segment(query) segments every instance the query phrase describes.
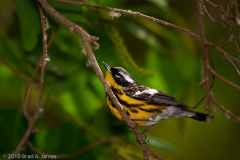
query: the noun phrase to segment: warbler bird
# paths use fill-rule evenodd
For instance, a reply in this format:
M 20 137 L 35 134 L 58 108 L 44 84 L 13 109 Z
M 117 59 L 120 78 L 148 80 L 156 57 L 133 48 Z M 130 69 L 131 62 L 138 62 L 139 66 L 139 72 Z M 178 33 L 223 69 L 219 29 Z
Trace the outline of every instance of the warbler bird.
M 149 126 L 149 128 L 156 123 L 163 119 L 169 119 L 173 118 L 188 117 L 200 121 L 208 121 L 210 118 L 208 114 L 197 112 L 191 110 L 186 106 L 178 102 L 175 98 L 155 89 L 142 85 L 137 83 L 125 69 L 121 67 L 111 67 L 103 62 L 102 62 L 107 70 L 105 79 L 109 83 L 114 94 L 124 110 L 131 120 L 135 122 L 139 126 Z M 110 110 L 114 116 L 121 120 L 122 120 L 122 116 L 112 102 L 108 95 L 106 95 L 106 102 Z

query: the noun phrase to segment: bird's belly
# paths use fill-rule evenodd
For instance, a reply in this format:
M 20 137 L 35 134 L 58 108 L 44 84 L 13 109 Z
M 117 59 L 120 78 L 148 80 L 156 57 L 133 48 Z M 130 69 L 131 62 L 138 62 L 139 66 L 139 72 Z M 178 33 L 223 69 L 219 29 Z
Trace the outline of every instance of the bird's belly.
M 154 124 L 160 121 L 162 118 L 161 114 L 163 114 L 163 110 L 165 110 L 166 106 L 152 105 L 142 105 L 144 106 L 136 107 L 131 107 L 131 108 L 123 106 L 123 107 L 126 111 L 127 114 L 131 120 L 135 122 L 138 126 L 146 126 Z

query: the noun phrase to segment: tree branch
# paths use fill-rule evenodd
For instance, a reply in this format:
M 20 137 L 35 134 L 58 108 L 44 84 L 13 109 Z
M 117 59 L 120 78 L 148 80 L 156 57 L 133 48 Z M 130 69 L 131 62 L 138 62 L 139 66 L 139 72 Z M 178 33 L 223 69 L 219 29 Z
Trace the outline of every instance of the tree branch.
M 220 23 L 215 21 L 210 15 L 207 10 L 203 2 L 201 1 L 203 0 L 200 0 L 202 6 L 204 10 L 207 15 L 211 20 L 213 23 L 221 25 L 227 24 L 229 21 L 231 16 L 231 12 L 232 10 L 236 10 L 235 7 L 234 2 L 233 4 L 233 0 L 230 0 L 230 3 L 228 11 L 228 15 L 224 22 Z M 230 33 L 223 39 L 214 44 L 214 46 L 218 46 L 228 40 L 231 36 L 234 37 L 233 34 L 235 30 L 236 26 L 235 28 L 236 24 L 236 20 L 234 20 L 232 25 L 230 25 Z M 224 14 L 225 15 L 226 15 L 225 11 Z
M 190 108 L 196 108 L 202 103 L 206 96 L 207 95 L 204 95 L 197 104 L 193 107 Z M 209 59 L 211 63 L 212 68 L 214 69 L 214 64 L 212 58 L 213 57 L 209 54 L 208 53 Z M 212 81 L 210 86 L 210 90 L 211 90 L 214 84 L 215 80 L 215 75 L 212 76 Z M 203 85 L 205 82 L 204 78 L 199 84 L 199 85 Z
M 172 28 L 183 32 L 188 34 L 200 41 L 201 41 L 201 37 L 194 33 L 190 30 L 186 29 L 170 23 L 150 16 L 129 10 L 120 9 L 97 5 L 95 4 L 91 4 L 84 2 L 75 1 L 71 0 L 51 0 L 53 1 L 72 4 L 83 6 L 84 6 L 101 9 L 111 11 L 117 12 L 119 13 L 132 15 L 138 17 L 144 18 L 154 22 L 157 23 L 161 24 L 166 27 Z M 220 53 L 229 61 L 229 59 L 232 59 L 234 61 L 235 61 L 240 64 L 240 59 L 238 58 L 233 57 L 233 56 L 212 43 L 206 40 L 206 42 L 205 42 L 207 46 L 211 46 L 213 47 Z M 227 14 L 222 8 L 221 10 L 223 13 Z M 208 1 L 206 0 L 205 0 L 203 1 Z
M 0 62 L 7 67 L 7 68 L 20 77 L 24 80 L 28 82 L 28 83 L 32 83 L 32 85 L 37 86 L 38 86 L 38 83 L 37 83 L 33 81 L 27 76 L 21 72 L 16 70 L 16 69 L 11 66 L 0 56 Z
M 44 10 L 50 14 L 62 24 L 68 28 L 70 33 L 72 34 L 75 31 L 76 32 L 84 38 L 82 39 L 89 41 L 93 43 L 94 45 L 98 46 L 100 45 L 96 42 L 98 39 L 98 37 L 91 36 L 80 27 L 76 25 L 72 22 L 67 19 L 58 12 L 52 7 L 50 6 L 46 0 L 38 0 L 38 1 L 41 5 L 42 6 L 44 7 Z
M 210 105 L 211 92 L 210 86 L 209 75 L 208 66 L 209 68 L 208 57 L 208 46 L 206 44 L 206 39 L 204 26 L 200 11 L 199 1 L 198 0 L 194 0 L 194 3 L 197 15 L 198 23 L 200 28 L 201 42 L 202 42 L 203 54 L 202 58 L 204 74 L 204 78 L 206 94 L 205 93 L 206 102 L 205 109 L 208 111 L 210 119 L 212 118 L 211 114 Z
M 237 41 L 236 37 L 233 37 L 233 42 L 235 45 L 237 49 L 239 57 L 240 57 L 240 48 L 237 42 Z M 240 73 L 238 71 L 238 73 L 240 77 Z
M 214 4 L 214 3 L 208 0 L 202 0 L 205 2 L 209 4 L 210 5 L 220 13 L 221 13 L 224 18 L 227 19 L 229 18 L 230 20 L 230 25 L 235 24 L 233 21 L 235 21 L 236 18 L 231 16 L 230 12 L 230 8 L 229 10 L 229 14 L 223 10 L 225 9 L 222 8 L 222 6 Z M 235 4 L 231 2 L 233 1 L 231 0 L 229 1 L 233 4 L 230 5 L 234 4 L 233 5 Z
M 41 7 L 38 6 L 40 15 L 41 23 L 42 27 L 43 45 L 43 50 L 41 62 L 41 72 L 39 88 L 39 92 L 37 101 L 35 107 L 34 113 L 32 118 L 30 119 L 29 120 L 29 124 L 28 128 L 18 145 L 13 152 L 13 154 L 15 154 L 19 153 L 23 146 L 26 142 L 31 133 L 34 124 L 38 117 L 40 105 L 42 97 L 43 88 L 44 80 L 44 72 L 46 63 L 47 51 L 47 38 L 45 22 L 45 18 L 43 13 Z
M 209 18 L 210 18 L 213 23 L 223 25 L 228 23 L 230 19 L 230 9 L 228 15 L 224 22 L 219 22 L 215 21 L 209 13 L 207 9 L 206 8 L 206 7 L 203 2 L 204 1 L 200 0 L 201 3 L 205 12 Z

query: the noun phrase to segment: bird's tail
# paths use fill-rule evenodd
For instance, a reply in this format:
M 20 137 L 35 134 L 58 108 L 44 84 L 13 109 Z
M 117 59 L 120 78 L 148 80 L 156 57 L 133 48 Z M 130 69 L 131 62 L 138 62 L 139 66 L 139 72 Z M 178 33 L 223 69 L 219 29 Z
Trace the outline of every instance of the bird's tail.
M 214 118 L 214 116 L 211 116 L 211 117 L 207 114 L 203 113 L 190 110 L 189 107 L 188 107 L 184 105 L 180 104 L 178 107 L 182 109 L 182 111 L 185 111 L 185 115 L 184 113 L 185 117 L 186 117 L 200 121 L 205 122 L 211 121 L 209 120 L 212 118 Z
M 190 118 L 195 119 L 196 120 L 206 122 L 204 121 L 209 121 L 210 120 L 210 116 L 207 114 L 193 111 L 189 110 L 191 112 L 196 113 L 189 117 Z M 213 115 L 212 118 L 214 118 Z

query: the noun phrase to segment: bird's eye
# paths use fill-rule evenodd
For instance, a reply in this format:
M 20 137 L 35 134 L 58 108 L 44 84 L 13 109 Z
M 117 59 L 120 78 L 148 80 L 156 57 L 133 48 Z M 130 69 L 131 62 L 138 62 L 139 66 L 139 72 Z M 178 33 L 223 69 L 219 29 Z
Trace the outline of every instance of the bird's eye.
M 120 78 L 120 75 L 118 74 L 115 75 L 116 78 Z

